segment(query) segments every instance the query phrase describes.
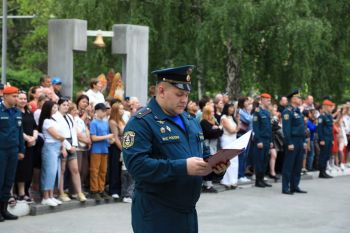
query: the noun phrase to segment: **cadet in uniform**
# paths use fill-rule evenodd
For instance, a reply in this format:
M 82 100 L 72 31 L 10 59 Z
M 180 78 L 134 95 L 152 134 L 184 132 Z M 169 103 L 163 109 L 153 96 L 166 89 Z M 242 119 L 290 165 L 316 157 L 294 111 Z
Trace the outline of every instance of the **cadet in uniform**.
M 332 178 L 332 176 L 328 175 L 326 172 L 326 168 L 327 162 L 329 159 L 332 151 L 333 141 L 333 118 L 331 113 L 335 105 L 332 101 L 328 100 L 324 100 L 322 105 L 323 109 L 323 113 L 319 116 L 318 121 L 317 131 L 318 133 L 318 138 L 320 147 L 319 164 L 318 163 L 320 173 L 319 174 L 319 178 Z
M 255 186 L 263 188 L 272 186 L 264 181 L 264 175 L 266 171 L 268 162 L 268 156 L 270 148 L 272 148 L 272 130 L 271 126 L 270 113 L 267 109 L 271 103 L 271 97 L 268 93 L 264 93 L 260 95 L 261 100 L 260 107 L 257 107 L 253 115 L 253 133 L 254 131 L 253 144 L 254 168 L 256 176 Z
M 304 154 L 304 150 L 306 149 L 306 142 L 305 127 L 304 118 L 300 111 L 299 107 L 302 103 L 300 95 L 298 90 L 296 90 L 287 96 L 291 100 L 291 105 L 284 110 L 282 114 L 283 117 L 282 124 L 284 139 L 285 151 L 285 155 L 282 172 L 282 193 L 284 194 L 303 193 L 307 192 L 302 190 L 299 187 L 302 166 Z
M 0 106 L 0 177 L 0 221 L 17 219 L 17 216 L 12 215 L 7 210 L 8 204 L 8 200 L 10 197 L 10 191 L 14 182 L 18 159 L 24 158 L 24 144 L 22 124 L 22 113 L 15 107 L 18 95 L 18 88 L 9 86 L 11 87 L 5 87 L 3 92 L 4 96 L 3 102 Z
M 212 168 L 203 159 L 203 133 L 197 120 L 184 111 L 188 101 L 188 96 L 191 89 L 189 74 L 194 66 L 184 66 L 175 68 L 155 71 L 152 73 L 157 77 L 156 96 L 150 100 L 148 106 L 138 111 L 129 121 L 124 130 L 123 145 L 123 154 L 126 167 L 135 180 L 135 190 L 132 202 L 132 225 L 135 233 L 198 233 L 197 216 L 195 207 L 200 195 L 202 181 L 202 177 L 212 172 Z M 222 173 L 227 169 L 227 165 L 217 165 L 213 170 L 218 174 Z

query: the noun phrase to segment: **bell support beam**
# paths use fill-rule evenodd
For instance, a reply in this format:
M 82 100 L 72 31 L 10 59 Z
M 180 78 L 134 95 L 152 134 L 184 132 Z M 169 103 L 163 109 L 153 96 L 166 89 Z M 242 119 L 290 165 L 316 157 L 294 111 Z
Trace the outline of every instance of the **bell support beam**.
M 141 104 L 145 105 L 147 101 L 148 92 L 148 64 L 149 42 L 149 27 L 143 26 L 133 25 L 117 24 L 113 26 L 113 31 L 100 31 L 102 30 L 93 31 L 87 30 L 87 21 L 75 19 L 55 19 L 49 21 L 48 52 L 48 74 L 51 76 L 57 76 L 61 77 L 63 84 L 63 95 L 72 96 L 73 92 L 73 51 L 87 51 L 87 37 L 101 35 L 107 37 L 112 37 L 112 54 L 118 54 L 122 59 L 123 66 L 122 69 L 122 75 L 124 83 L 126 96 L 134 96 L 139 98 Z
M 59 76 L 63 82 L 62 94 L 66 96 L 73 96 L 73 61 L 74 57 L 73 55 L 73 51 L 87 51 L 87 21 L 83 20 L 73 19 L 55 19 L 53 20 L 49 20 L 48 35 L 48 73 L 51 77 L 55 76 Z
M 123 62 L 123 66 L 122 75 L 125 86 L 125 90 L 126 96 L 134 96 L 139 98 L 141 104 L 144 106 L 146 105 L 148 94 L 148 71 L 149 37 L 149 27 L 143 26 L 133 25 L 117 24 L 113 26 L 114 36 L 112 40 L 112 54 L 117 54 L 121 55 Z

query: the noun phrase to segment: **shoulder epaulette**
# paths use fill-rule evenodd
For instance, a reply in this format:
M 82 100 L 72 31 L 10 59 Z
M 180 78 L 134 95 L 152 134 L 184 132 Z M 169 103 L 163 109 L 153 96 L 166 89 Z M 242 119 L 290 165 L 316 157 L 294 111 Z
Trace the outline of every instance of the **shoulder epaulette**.
M 143 118 L 143 117 L 152 112 L 151 108 L 145 107 L 136 112 L 134 116 L 139 119 Z

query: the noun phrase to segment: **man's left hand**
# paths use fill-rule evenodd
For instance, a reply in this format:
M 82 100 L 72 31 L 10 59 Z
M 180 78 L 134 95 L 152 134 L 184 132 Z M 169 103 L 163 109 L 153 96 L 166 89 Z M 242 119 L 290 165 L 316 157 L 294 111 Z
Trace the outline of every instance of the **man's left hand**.
M 221 174 L 225 172 L 229 166 L 230 165 L 230 161 L 229 160 L 226 164 L 222 163 L 218 164 L 214 167 L 213 168 L 213 172 L 217 174 Z

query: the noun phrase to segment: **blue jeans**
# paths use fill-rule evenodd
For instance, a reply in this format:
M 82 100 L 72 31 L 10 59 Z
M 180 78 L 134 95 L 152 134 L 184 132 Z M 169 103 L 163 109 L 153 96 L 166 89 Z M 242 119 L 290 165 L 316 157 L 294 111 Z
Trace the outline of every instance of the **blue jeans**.
M 45 142 L 42 151 L 42 157 L 41 178 L 41 189 L 44 191 L 53 190 L 55 186 L 59 184 L 60 172 L 61 168 L 60 167 L 60 152 L 61 142 L 55 142 L 51 143 Z
M 313 164 L 315 153 L 315 148 L 314 141 L 311 141 L 310 144 L 310 151 L 308 151 L 307 156 L 307 170 L 309 170 L 309 171 L 313 169 Z

